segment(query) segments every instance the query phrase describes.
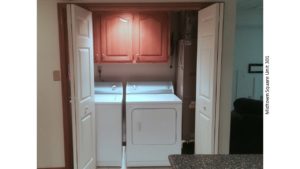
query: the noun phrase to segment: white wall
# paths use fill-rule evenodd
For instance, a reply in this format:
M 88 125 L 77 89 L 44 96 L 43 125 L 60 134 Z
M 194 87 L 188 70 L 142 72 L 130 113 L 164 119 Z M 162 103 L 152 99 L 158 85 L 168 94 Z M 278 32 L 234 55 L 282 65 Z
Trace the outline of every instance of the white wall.
M 61 81 L 53 81 L 52 76 L 52 70 L 60 70 L 58 30 L 57 7 L 57 0 L 38 0 L 37 3 L 37 45 L 37 97 L 37 168 L 48 167 L 61 167 L 65 166 L 64 159 L 63 129 L 62 114 L 61 87 Z
M 122 82 L 131 81 L 148 81 L 155 80 L 161 81 L 165 80 L 169 81 L 173 81 L 175 77 L 175 72 L 174 68 L 175 68 L 174 64 L 172 69 L 170 69 L 170 63 L 157 63 L 155 64 L 151 63 L 145 64 L 147 63 L 139 64 L 128 64 L 116 63 L 114 64 L 101 64 L 95 65 L 95 81 L 99 81 L 100 79 L 99 78 L 98 67 L 101 66 L 101 80 L 104 81 L 124 81 Z
M 64 166 L 64 156 L 62 116 L 61 93 L 61 89 L 60 82 L 52 82 L 52 70 L 60 70 L 59 63 L 58 30 L 57 19 L 57 9 L 56 4 L 59 0 L 38 0 L 38 51 L 37 55 L 38 65 L 38 105 L 37 109 L 38 123 L 38 167 L 59 167 Z M 219 153 L 229 153 L 229 139 L 231 99 L 232 94 L 233 54 L 235 23 L 235 0 L 223 0 L 226 2 L 224 16 L 224 31 L 222 59 L 222 71 L 221 85 L 220 118 Z M 183 0 L 93 0 L 93 2 L 187 2 Z M 190 0 L 190 2 L 204 2 L 201 0 Z M 71 2 L 87 2 L 88 0 L 73 1 Z M 217 2 L 217 0 L 210 0 L 210 2 Z
M 249 98 L 258 99 L 262 99 L 263 93 L 263 74 L 248 74 L 248 63 L 263 63 L 263 29 L 262 20 L 263 18 L 262 9 L 258 8 L 252 8 L 247 10 L 239 9 L 237 11 L 236 34 L 235 59 L 234 63 L 235 67 L 234 71 L 235 73 L 234 78 L 233 101 L 238 98 L 244 97 Z

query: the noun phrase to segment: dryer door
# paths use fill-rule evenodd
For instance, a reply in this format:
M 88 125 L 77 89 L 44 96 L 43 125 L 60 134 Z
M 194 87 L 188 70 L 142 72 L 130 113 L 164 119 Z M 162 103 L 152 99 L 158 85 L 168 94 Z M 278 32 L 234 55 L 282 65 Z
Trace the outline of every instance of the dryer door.
M 171 145 L 176 143 L 176 109 L 170 108 L 136 108 L 138 109 L 133 109 L 132 114 L 132 144 L 137 145 Z

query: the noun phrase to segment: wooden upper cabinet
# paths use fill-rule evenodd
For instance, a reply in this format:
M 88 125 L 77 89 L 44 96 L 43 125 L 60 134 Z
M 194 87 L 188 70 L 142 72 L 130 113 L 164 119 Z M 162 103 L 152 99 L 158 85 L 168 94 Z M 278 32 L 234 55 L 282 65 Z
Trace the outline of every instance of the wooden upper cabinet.
M 95 62 L 98 63 L 137 62 L 165 62 L 168 60 L 169 42 L 169 18 L 167 12 L 128 12 L 124 13 L 120 12 L 102 12 L 93 14 L 94 26 L 94 46 Z
M 134 33 L 138 35 L 136 35 L 134 45 L 134 50 L 137 63 L 138 62 L 164 62 L 168 61 L 169 45 L 169 18 L 167 12 L 140 12 L 136 18 L 138 27 L 138 30 Z
M 131 62 L 133 58 L 132 49 L 132 45 L 133 41 L 132 39 L 133 19 L 133 15 L 130 13 L 105 12 L 97 15 L 95 15 L 94 24 L 95 32 L 94 40 L 95 46 L 94 44 L 95 50 L 95 62 Z

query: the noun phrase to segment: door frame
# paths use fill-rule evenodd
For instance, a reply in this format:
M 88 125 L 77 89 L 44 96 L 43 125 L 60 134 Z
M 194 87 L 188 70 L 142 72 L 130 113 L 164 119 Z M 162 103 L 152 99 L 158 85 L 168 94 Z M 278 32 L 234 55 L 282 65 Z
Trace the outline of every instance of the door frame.
M 217 68 L 216 87 L 216 104 L 215 113 L 216 111 L 215 118 L 215 125 L 214 142 L 214 152 L 216 155 L 219 151 L 219 136 L 220 110 L 220 98 L 221 80 L 222 56 L 223 40 L 223 33 L 224 15 L 224 4 L 221 4 L 220 7 L 219 19 L 218 36 L 218 40 L 217 59 Z
M 69 63 L 69 48 L 68 39 L 67 16 L 67 3 L 58 3 L 57 8 L 58 6 L 58 10 L 59 42 L 60 57 L 61 79 L 62 100 L 63 116 L 63 121 L 64 143 L 64 151 L 65 165 L 65 169 L 71 169 L 74 167 L 73 154 L 73 145 L 72 122 L 72 115 L 70 99 L 71 99 L 71 88 L 69 78 L 69 69 L 68 71 Z
M 173 2 L 165 3 L 57 3 L 58 15 L 59 44 L 60 56 L 61 80 L 62 99 L 63 113 L 63 122 L 64 144 L 65 169 L 72 169 L 74 165 L 73 156 L 72 126 L 71 106 L 70 101 L 71 96 L 71 92 L 69 80 L 69 74 L 68 65 L 69 67 L 68 37 L 66 9 L 67 4 L 75 4 L 88 10 L 92 12 L 99 11 L 117 11 L 121 10 L 146 11 L 156 10 L 165 11 L 195 10 L 200 10 L 210 5 L 221 1 L 217 1 L 211 2 L 204 1 L 200 2 L 183 2 L 177 3 Z M 218 95 L 217 110 L 222 106 L 220 102 L 224 99 L 220 96 L 222 88 L 221 86 L 219 91 L 218 89 Z M 219 139 L 215 139 L 215 143 L 216 153 L 222 153 L 224 151 L 219 151 L 217 150 L 220 144 Z M 219 125 L 219 113 L 218 111 L 216 122 L 217 126 L 230 125 L 230 120 L 223 125 Z M 221 127 L 216 127 L 215 135 L 219 138 L 219 132 Z M 226 99 L 231 100 L 231 94 L 224 96 Z M 230 148 L 228 143 L 228 149 L 225 145 L 225 151 Z M 221 70 L 221 62 L 217 65 L 220 66 L 220 72 Z M 218 76 L 218 78 L 221 79 L 221 72 Z M 229 136 L 225 136 L 225 139 L 229 138 Z M 232 79 L 232 74 L 231 77 L 229 75 L 229 79 Z M 219 79 L 220 86 L 222 84 Z M 224 87 L 228 88 L 228 84 Z M 225 30 L 220 30 L 221 33 Z M 228 54 L 232 51 L 227 51 Z M 224 141 L 229 143 L 229 140 Z M 227 132 L 228 128 L 224 131 Z M 225 10 L 223 10 L 225 16 Z M 220 3 L 225 3 L 224 1 Z M 235 12 L 233 14 L 235 17 Z M 222 36 L 224 34 L 219 34 Z M 223 46 L 221 44 L 221 49 Z

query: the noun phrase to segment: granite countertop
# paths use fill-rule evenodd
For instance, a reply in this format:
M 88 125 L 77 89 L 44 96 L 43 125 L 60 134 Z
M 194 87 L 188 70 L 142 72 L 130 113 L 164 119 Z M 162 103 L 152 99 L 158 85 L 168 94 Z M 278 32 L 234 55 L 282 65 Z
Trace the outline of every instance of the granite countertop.
M 241 155 L 236 154 L 232 155 L 170 155 L 169 158 L 170 163 L 173 169 L 262 169 L 263 167 L 263 155 L 261 154 Z

